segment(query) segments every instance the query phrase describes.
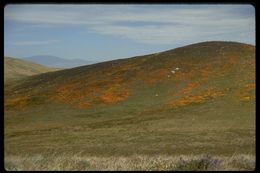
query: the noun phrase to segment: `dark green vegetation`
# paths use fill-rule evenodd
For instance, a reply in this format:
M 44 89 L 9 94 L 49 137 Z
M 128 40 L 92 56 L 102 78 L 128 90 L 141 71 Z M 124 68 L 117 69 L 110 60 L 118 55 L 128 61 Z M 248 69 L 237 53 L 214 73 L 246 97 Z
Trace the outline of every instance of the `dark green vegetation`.
M 146 155 L 155 157 L 161 155 L 175 156 L 182 155 L 198 155 L 203 154 L 227 157 L 236 154 L 254 155 L 255 151 L 255 46 L 232 42 L 203 42 L 160 53 L 107 62 L 28 77 L 21 81 L 5 87 L 5 158 L 41 155 L 48 155 L 54 152 L 73 155 L 78 152 L 87 157 L 129 157 L 133 155 Z
M 43 66 L 39 64 L 32 63 L 32 62 L 14 58 L 8 57 L 4 57 L 4 79 L 5 83 L 11 81 L 23 78 L 25 78 L 25 77 L 47 72 L 59 70 L 60 69 L 54 68 L 50 68 Z

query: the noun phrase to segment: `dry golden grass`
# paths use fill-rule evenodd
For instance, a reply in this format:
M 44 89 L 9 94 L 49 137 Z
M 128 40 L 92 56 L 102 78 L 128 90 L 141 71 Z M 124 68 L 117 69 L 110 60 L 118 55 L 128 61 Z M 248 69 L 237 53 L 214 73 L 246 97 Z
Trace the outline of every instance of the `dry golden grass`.
M 44 66 L 39 64 L 33 63 L 29 61 L 24 60 L 10 57 L 4 57 L 4 81 L 5 83 L 8 82 L 34 75 L 49 72 L 53 71 L 62 70 L 57 68 L 52 68 Z
M 121 156 L 116 157 L 112 156 L 110 157 L 106 157 L 84 156 L 80 154 L 72 154 L 74 155 L 66 154 L 61 155 L 61 154 L 54 153 L 51 155 L 45 155 L 23 156 L 9 156 L 5 158 L 5 170 L 23 170 L 30 171 L 34 170 L 38 171 L 49 170 L 54 170 L 58 171 L 65 170 L 69 170 L 73 171 L 80 170 L 127 170 L 133 171 L 140 170 L 175 170 L 190 171 L 213 170 L 255 170 L 255 156 L 251 155 L 234 155 L 229 157 L 225 156 L 191 155 L 170 156 L 162 155 L 155 156 L 139 155 L 133 155 L 129 157 Z

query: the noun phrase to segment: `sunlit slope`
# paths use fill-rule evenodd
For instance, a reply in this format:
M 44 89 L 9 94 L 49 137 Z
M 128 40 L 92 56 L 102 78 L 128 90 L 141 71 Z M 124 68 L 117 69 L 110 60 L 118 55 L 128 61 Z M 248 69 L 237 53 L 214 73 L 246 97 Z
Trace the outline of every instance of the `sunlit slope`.
M 134 103 L 141 106 L 140 109 L 150 108 L 155 106 L 166 109 L 170 108 L 174 109 L 192 104 L 201 104 L 210 100 L 223 98 L 227 103 L 244 102 L 254 102 L 255 80 L 255 46 L 232 42 L 204 42 L 175 49 L 160 53 L 101 63 L 65 70 L 30 77 L 19 83 L 5 89 L 5 109 L 13 108 L 22 109 L 35 105 L 49 103 L 63 103 L 75 108 L 86 109 L 100 105 L 112 105 L 124 102 L 130 104 Z
M 15 58 L 8 57 L 4 57 L 4 78 L 5 82 L 8 81 L 16 79 L 18 79 L 33 75 L 47 72 L 52 71 L 58 70 L 59 69 L 51 68 L 50 68 L 37 64 L 27 61 Z

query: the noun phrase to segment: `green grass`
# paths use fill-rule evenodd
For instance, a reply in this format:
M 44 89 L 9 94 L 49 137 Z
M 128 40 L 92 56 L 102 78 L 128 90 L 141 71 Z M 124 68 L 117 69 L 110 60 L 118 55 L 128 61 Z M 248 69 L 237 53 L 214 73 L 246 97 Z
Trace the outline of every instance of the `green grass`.
M 95 109 L 85 110 L 79 110 L 61 105 L 51 105 L 42 108 L 38 107 L 28 110 L 21 111 L 19 114 L 10 112 L 5 118 L 5 150 L 7 154 L 26 153 L 41 153 L 46 152 L 52 149 L 62 152 L 73 151 L 77 152 L 82 151 L 89 155 L 128 155 L 133 153 L 142 154 L 188 154 L 192 153 L 197 154 L 203 153 L 207 154 L 222 154 L 231 155 L 234 153 L 254 154 L 255 150 L 255 121 L 254 106 L 241 105 L 241 109 L 237 110 L 235 106 L 229 105 L 223 106 L 222 102 L 218 103 L 215 100 L 214 106 L 223 108 L 218 110 L 210 110 L 206 109 L 212 104 L 211 102 L 204 104 L 191 106 L 174 110 L 161 110 L 151 109 L 147 112 L 139 110 L 136 108 L 131 109 L 124 104 L 119 104 L 108 108 L 101 106 Z

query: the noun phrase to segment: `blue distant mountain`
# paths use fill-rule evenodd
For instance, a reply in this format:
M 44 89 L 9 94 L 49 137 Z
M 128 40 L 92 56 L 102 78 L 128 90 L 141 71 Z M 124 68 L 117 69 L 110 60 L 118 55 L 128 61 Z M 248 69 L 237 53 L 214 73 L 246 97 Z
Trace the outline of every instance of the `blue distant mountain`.
M 50 67 L 67 68 L 71 68 L 84 65 L 92 64 L 95 62 L 89 61 L 88 61 L 80 59 L 66 59 L 54 56 L 46 55 L 36 55 L 38 56 L 25 57 L 21 59 L 27 60 L 38 64 L 39 64 Z

